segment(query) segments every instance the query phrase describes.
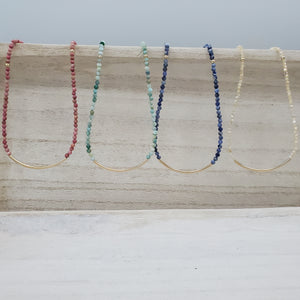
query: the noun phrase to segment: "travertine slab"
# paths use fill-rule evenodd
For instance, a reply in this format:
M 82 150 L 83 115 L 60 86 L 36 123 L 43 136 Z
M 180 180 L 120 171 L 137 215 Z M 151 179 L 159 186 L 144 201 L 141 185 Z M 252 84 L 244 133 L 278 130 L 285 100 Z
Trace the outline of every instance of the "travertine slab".
M 7 158 L 4 151 L 0 151 L 0 210 L 115 209 L 250 207 L 300 206 L 300 156 L 299 151 L 290 164 L 272 173 L 258 174 L 247 171 L 235 165 L 227 151 L 226 132 L 239 74 L 239 52 L 235 49 L 215 49 L 215 54 L 220 87 L 225 136 L 224 150 L 217 164 L 203 173 L 183 175 L 171 172 L 163 167 L 154 157 L 142 169 L 123 174 L 113 173 L 100 169 L 93 164 L 85 152 L 85 134 L 95 73 L 97 46 L 78 46 L 76 58 L 79 110 L 79 141 L 73 155 L 62 165 L 54 169 L 37 171 L 22 168 Z M 11 66 L 11 85 L 8 116 L 8 133 L 10 147 L 16 157 L 28 163 L 52 163 L 62 158 L 71 141 L 72 133 L 72 105 L 69 68 L 68 45 L 24 45 L 18 45 L 13 55 Z M 160 124 L 159 144 L 162 157 L 171 165 L 178 168 L 198 168 L 208 163 L 213 156 L 217 141 L 217 123 L 214 104 L 213 86 L 207 52 L 201 48 L 171 48 L 170 53 L 168 78 Z M 98 160 L 110 166 L 117 167 L 131 166 L 143 160 L 150 147 L 152 130 L 147 96 L 143 61 L 138 47 L 107 47 L 104 54 L 101 82 L 92 133 L 92 146 Z M 292 147 L 293 138 L 281 63 L 273 50 L 246 50 L 245 78 L 241 96 L 241 107 L 237 114 L 233 140 L 236 154 L 241 161 L 257 167 L 270 167 L 287 158 Z M 300 70 L 300 51 L 285 51 L 287 60 L 296 113 L 299 120 Z M 154 97 L 158 97 L 162 65 L 163 48 L 149 48 L 150 64 Z M 0 65 L 3 67 L 7 44 L 0 44 Z M 4 67 L 0 71 L 0 92 L 3 92 Z

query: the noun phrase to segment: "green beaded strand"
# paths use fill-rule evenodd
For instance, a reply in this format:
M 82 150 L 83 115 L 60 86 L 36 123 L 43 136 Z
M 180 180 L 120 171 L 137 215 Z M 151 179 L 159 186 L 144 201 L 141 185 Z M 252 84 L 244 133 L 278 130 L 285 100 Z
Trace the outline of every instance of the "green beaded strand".
M 152 131 L 153 135 L 152 144 L 150 151 L 146 156 L 147 159 L 150 159 L 154 153 L 156 145 L 157 139 L 156 121 L 156 117 L 153 100 L 154 100 L 152 92 L 153 92 L 151 84 L 151 80 L 149 64 L 149 59 L 148 54 L 147 47 L 145 42 L 142 42 L 141 44 L 143 56 L 144 58 L 145 69 L 147 88 L 147 93 L 149 98 L 149 102 L 150 110 L 152 121 Z
M 156 118 L 153 100 L 154 100 L 152 92 L 153 92 L 151 84 L 151 80 L 149 64 L 149 60 L 146 43 L 142 42 L 141 45 L 144 59 L 145 69 L 147 88 L 147 93 L 149 98 L 149 102 L 150 110 L 152 121 L 152 130 L 153 136 L 150 151 L 146 156 L 147 159 L 150 159 L 154 153 L 156 145 L 157 139 Z M 97 63 L 97 68 L 94 87 L 93 93 L 92 104 L 90 110 L 89 120 L 86 133 L 87 136 L 86 141 L 86 149 L 92 161 L 95 161 L 95 157 L 92 153 L 90 142 L 90 138 L 92 123 L 94 117 L 95 105 L 97 101 L 97 94 L 100 82 L 100 78 L 102 63 L 103 53 L 105 46 L 105 42 L 101 41 L 99 44 L 98 58 Z
M 90 138 L 92 123 L 94 117 L 95 105 L 97 101 L 97 92 L 99 87 L 100 81 L 100 77 L 102 64 L 103 52 L 105 47 L 105 43 L 106 42 L 102 41 L 99 44 L 98 56 L 97 63 L 97 67 L 95 81 L 93 93 L 92 104 L 90 110 L 89 119 L 86 134 L 87 135 L 86 142 L 86 149 L 92 161 L 95 161 L 95 157 L 92 153 L 92 151 L 90 143 Z

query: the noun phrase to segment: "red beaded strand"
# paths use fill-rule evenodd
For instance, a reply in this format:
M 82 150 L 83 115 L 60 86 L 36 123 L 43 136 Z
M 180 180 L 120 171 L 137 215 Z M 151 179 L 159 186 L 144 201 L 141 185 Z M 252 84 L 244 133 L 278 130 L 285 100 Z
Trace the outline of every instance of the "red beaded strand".
M 8 103 L 9 89 L 10 69 L 10 63 L 12 51 L 16 44 L 19 43 L 23 43 L 22 41 L 18 40 L 12 40 L 10 44 L 9 45 L 6 58 L 5 67 L 5 85 L 4 98 L 3 109 L 2 124 L 2 128 L 3 146 L 5 151 L 10 157 L 11 153 L 7 143 L 7 133 L 6 128 L 7 128 L 6 124 L 7 118 L 7 111 Z
M 71 76 L 72 89 L 73 105 L 74 125 L 73 138 L 72 143 L 70 147 L 68 152 L 65 154 L 65 158 L 68 158 L 72 153 L 74 149 L 77 142 L 78 126 L 78 107 L 76 91 L 77 91 L 76 86 L 75 62 L 75 46 L 78 44 L 74 41 L 72 41 L 70 45 L 70 60 L 71 68 L 70 66 Z
M 13 48 L 19 43 L 24 43 L 19 40 L 12 40 L 8 48 L 5 65 L 5 76 L 4 99 L 3 107 L 2 124 L 2 128 L 3 146 L 5 151 L 10 158 L 19 163 L 20 162 L 13 158 L 7 142 L 7 115 L 8 101 L 9 91 L 10 69 L 10 64 L 12 52 Z M 70 44 L 70 60 L 71 68 L 70 66 L 71 76 L 72 92 L 73 104 L 74 126 L 72 143 L 70 146 L 69 151 L 64 155 L 66 160 L 72 153 L 74 149 L 77 142 L 78 128 L 78 110 L 76 82 L 75 65 L 75 47 L 77 44 L 74 40 Z M 52 167 L 58 164 L 53 165 L 45 166 L 39 166 L 35 168 L 41 168 Z M 32 166 L 21 163 L 23 166 L 30 167 Z

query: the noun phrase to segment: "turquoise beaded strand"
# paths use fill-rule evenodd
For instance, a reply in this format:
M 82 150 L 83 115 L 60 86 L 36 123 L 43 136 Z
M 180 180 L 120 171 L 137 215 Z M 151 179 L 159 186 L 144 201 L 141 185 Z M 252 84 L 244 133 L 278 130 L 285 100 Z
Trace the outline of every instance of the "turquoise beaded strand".
M 97 92 L 99 87 L 100 81 L 100 77 L 102 64 L 103 52 L 105 47 L 105 43 L 106 42 L 102 41 L 99 44 L 98 56 L 97 63 L 97 67 L 95 81 L 93 93 L 92 104 L 90 110 L 89 120 L 88 123 L 87 130 L 86 134 L 87 134 L 86 142 L 86 146 L 87 152 L 89 155 L 92 161 L 95 161 L 95 157 L 92 153 L 90 142 L 90 138 L 92 123 L 94 116 L 95 109 L 95 105 L 97 101 Z
M 142 42 L 141 45 L 144 59 L 145 69 L 147 87 L 148 91 L 146 92 L 148 93 L 150 110 L 152 121 L 152 133 L 153 137 L 152 138 L 152 144 L 150 150 L 150 151 L 146 156 L 147 160 L 151 158 L 155 151 L 157 140 L 157 134 L 158 132 L 156 126 L 156 114 L 155 112 L 153 100 L 154 100 L 153 95 L 153 90 L 151 84 L 151 80 L 149 64 L 149 59 L 148 54 L 147 47 L 145 42 Z
M 97 95 L 100 83 L 100 78 L 102 63 L 103 54 L 105 46 L 105 42 L 101 41 L 99 44 L 98 58 L 97 63 L 97 68 L 94 87 L 93 91 L 92 106 L 91 104 L 89 119 L 86 134 L 87 134 L 86 141 L 86 149 L 92 161 L 97 165 L 107 170 L 117 172 L 123 172 L 133 170 L 138 168 L 144 165 L 151 158 L 154 153 L 156 145 L 157 140 L 156 117 L 153 100 L 154 100 L 152 92 L 153 92 L 151 84 L 150 70 L 149 65 L 149 60 L 146 43 L 142 42 L 141 46 L 144 59 L 146 79 L 147 85 L 147 93 L 149 98 L 149 102 L 150 110 L 152 121 L 152 144 L 149 152 L 146 156 L 145 160 L 137 165 L 129 168 L 122 169 L 118 169 L 107 167 L 103 165 L 97 161 L 92 153 L 90 138 L 92 123 L 94 116 L 95 109 L 95 105 L 97 101 Z

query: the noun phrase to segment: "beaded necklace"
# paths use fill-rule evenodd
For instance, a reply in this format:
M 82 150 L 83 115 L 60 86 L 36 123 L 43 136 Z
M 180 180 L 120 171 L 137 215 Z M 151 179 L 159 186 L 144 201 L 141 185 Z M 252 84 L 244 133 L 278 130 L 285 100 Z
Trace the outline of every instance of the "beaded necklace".
M 197 173 L 203 171 L 208 168 L 215 164 L 219 157 L 221 152 L 223 141 L 223 135 L 222 118 L 220 106 L 219 86 L 218 81 L 216 70 L 216 65 L 213 50 L 211 45 L 207 44 L 203 48 L 207 48 L 210 59 L 211 65 L 211 69 L 214 82 L 215 103 L 217 116 L 218 120 L 218 137 L 219 135 L 218 146 L 216 152 L 213 158 L 210 163 L 201 169 L 187 170 L 176 169 L 172 167 L 161 159 L 161 156 L 158 150 L 158 145 L 156 142 L 155 153 L 157 158 L 164 166 L 173 171 L 181 173 Z M 156 126 L 158 132 L 160 113 L 162 106 L 164 91 L 166 83 L 167 75 L 168 63 L 169 49 L 169 45 L 165 43 L 164 57 L 163 70 L 163 74 L 160 88 L 160 92 L 157 106 L 156 117 Z
M 34 169 L 45 169 L 54 167 L 59 165 L 67 159 L 72 153 L 74 149 L 77 142 L 78 126 L 78 107 L 76 91 L 75 66 L 75 48 L 76 42 L 72 41 L 70 45 L 70 57 L 71 69 L 70 67 L 71 75 L 72 89 L 73 107 L 74 123 L 73 138 L 72 143 L 69 148 L 68 152 L 65 153 L 64 158 L 60 161 L 56 163 L 47 165 L 30 165 L 22 162 L 15 158 L 12 154 L 9 148 L 7 140 L 7 116 L 8 100 L 9 90 L 10 68 L 10 63 L 11 59 L 12 51 L 16 45 L 23 42 L 19 40 L 12 40 L 9 45 L 7 54 L 6 58 L 5 69 L 5 82 L 4 101 L 3 108 L 2 127 L 3 147 L 9 158 L 18 164 L 24 167 Z
M 290 83 L 289 79 L 287 66 L 286 59 L 281 49 L 277 47 L 271 48 L 277 52 L 282 62 L 283 72 L 289 105 L 293 128 L 294 142 L 293 150 L 291 152 L 289 156 L 286 160 L 271 168 L 260 169 L 256 168 L 249 167 L 245 165 L 236 159 L 233 154 L 232 147 L 232 129 L 235 115 L 239 102 L 244 75 L 244 70 L 245 60 L 244 51 L 242 46 L 237 46 L 240 51 L 240 62 L 241 60 L 240 71 L 239 82 L 238 82 L 235 100 L 233 106 L 233 110 L 231 114 L 229 127 L 228 131 L 229 139 L 229 151 L 235 163 L 241 167 L 251 171 L 260 172 L 267 172 L 272 171 L 281 167 L 288 163 L 292 158 L 295 154 L 297 150 L 298 140 L 298 130 L 296 122 L 296 117 L 292 107 L 294 107 L 290 87 Z
M 152 156 L 154 154 L 157 136 L 156 124 L 155 119 L 155 112 L 153 102 L 153 97 L 152 92 L 150 72 L 149 65 L 149 59 L 146 44 L 142 41 L 141 48 L 143 55 L 145 67 L 146 80 L 147 86 L 147 93 L 149 100 L 150 111 L 152 120 L 153 141 L 149 152 L 146 156 L 146 159 L 140 163 L 132 167 L 124 168 L 114 168 L 105 166 L 101 163 L 96 160 L 92 151 L 90 138 L 92 123 L 94 117 L 95 105 L 97 101 L 97 95 L 99 87 L 103 55 L 104 50 L 105 46 L 105 42 L 101 41 L 99 44 L 98 58 L 97 63 L 96 78 L 93 93 L 92 105 L 91 106 L 89 118 L 86 135 L 87 135 L 86 142 L 86 149 L 88 154 L 93 162 L 100 167 L 107 170 L 115 172 L 124 172 L 132 170 L 139 168 L 145 164 Z

